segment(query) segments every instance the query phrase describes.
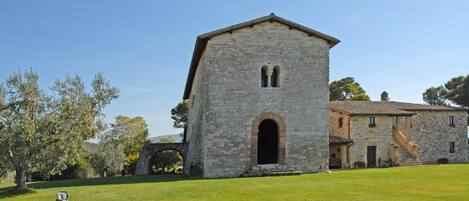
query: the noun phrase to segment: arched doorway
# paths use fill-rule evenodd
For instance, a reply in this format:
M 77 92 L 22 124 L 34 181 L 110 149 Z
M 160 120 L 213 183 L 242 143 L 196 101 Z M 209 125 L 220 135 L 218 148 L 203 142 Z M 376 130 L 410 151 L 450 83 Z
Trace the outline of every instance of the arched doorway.
M 150 158 L 148 165 L 148 173 L 151 174 L 177 174 L 182 173 L 183 165 L 183 155 L 177 150 L 169 149 L 166 149 L 158 151 Z
M 259 125 L 258 130 L 258 151 L 257 164 L 274 164 L 278 163 L 278 155 L 279 139 L 278 126 L 272 119 L 267 119 L 262 121 Z
M 281 116 L 275 113 L 270 112 L 262 113 L 255 118 L 252 123 L 251 140 L 251 167 L 255 167 L 259 164 L 285 164 L 285 154 L 286 150 L 285 146 L 286 132 L 286 127 L 285 122 Z

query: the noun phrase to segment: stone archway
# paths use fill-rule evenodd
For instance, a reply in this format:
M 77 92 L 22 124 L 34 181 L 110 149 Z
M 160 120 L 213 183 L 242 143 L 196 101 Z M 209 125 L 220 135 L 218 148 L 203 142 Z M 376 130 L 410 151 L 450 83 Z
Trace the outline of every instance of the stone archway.
M 149 165 L 150 159 L 154 156 L 159 152 L 165 150 L 172 150 L 176 151 L 180 154 L 185 164 L 186 160 L 185 162 L 186 147 L 187 149 L 186 144 L 181 142 L 182 143 L 154 143 L 146 144 L 140 152 L 140 156 L 139 160 L 137 164 L 136 174 L 139 175 L 145 175 L 149 174 Z
M 283 118 L 279 115 L 275 113 L 269 112 L 264 113 L 256 117 L 252 124 L 251 139 L 251 167 L 257 166 L 258 164 L 275 162 L 282 165 L 285 164 L 285 147 L 286 127 Z M 258 161 L 259 153 L 259 140 L 266 140 L 262 138 L 264 137 L 258 138 L 261 131 L 272 133 L 275 133 L 279 136 L 269 136 L 272 137 L 277 137 L 278 140 L 273 140 L 274 143 L 277 143 L 277 154 L 271 155 L 269 159 L 277 158 L 277 160 L 264 160 Z M 275 148 L 267 148 L 267 151 L 275 151 Z M 273 132 L 276 128 L 277 132 Z M 265 143 L 273 143 L 271 141 Z M 272 125 L 273 122 L 276 125 Z M 271 129 L 270 132 L 267 130 Z M 262 127 L 260 130 L 260 125 Z M 265 154 L 264 152 L 260 154 Z
M 157 172 L 164 174 L 169 173 L 182 173 L 182 169 L 177 168 L 179 167 L 172 167 L 171 171 L 165 168 L 170 168 L 170 166 L 167 166 L 175 163 L 181 167 L 183 166 L 182 162 L 184 162 L 184 154 L 179 150 L 177 149 L 170 148 L 166 149 L 161 149 L 157 151 L 151 156 L 150 157 L 148 164 L 148 174 L 154 174 Z

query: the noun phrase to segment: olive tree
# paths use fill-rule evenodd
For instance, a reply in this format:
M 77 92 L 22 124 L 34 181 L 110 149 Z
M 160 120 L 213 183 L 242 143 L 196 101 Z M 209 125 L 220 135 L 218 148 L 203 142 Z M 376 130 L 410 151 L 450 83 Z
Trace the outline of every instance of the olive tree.
M 66 169 L 67 165 L 76 163 L 80 157 L 85 145 L 85 141 L 95 137 L 98 132 L 104 127 L 102 109 L 118 96 L 118 90 L 110 85 L 101 74 L 96 75 L 91 84 L 91 90 L 87 89 L 79 76 L 72 77 L 68 76 L 63 80 L 57 80 L 51 89 L 52 95 L 48 95 L 38 87 L 38 75 L 31 70 L 23 73 L 19 72 L 11 75 L 0 88 L 2 110 L 0 118 L 0 153 L 0 173 L 4 174 L 10 170 L 16 171 L 17 191 L 27 190 L 26 182 L 27 174 L 38 171 L 51 175 Z

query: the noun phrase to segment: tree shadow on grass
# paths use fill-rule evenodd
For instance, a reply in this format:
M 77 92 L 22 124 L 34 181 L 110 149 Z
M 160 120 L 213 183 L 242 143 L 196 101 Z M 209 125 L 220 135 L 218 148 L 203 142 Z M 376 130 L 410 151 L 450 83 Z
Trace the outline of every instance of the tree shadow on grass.
M 17 191 L 15 190 L 15 186 L 6 186 L 8 187 L 4 187 L 0 188 L 0 199 L 1 199 L 9 197 L 13 197 L 28 194 L 35 193 L 34 191 L 30 189 L 23 191 Z
M 168 182 L 172 182 L 188 180 L 194 180 L 201 179 L 201 177 L 193 177 L 182 175 L 146 175 L 142 176 L 130 176 L 120 177 L 98 178 L 80 179 L 76 179 L 56 181 L 48 181 L 40 182 L 28 183 L 28 188 L 35 189 L 60 188 L 68 187 L 85 186 L 109 185 L 130 184 L 149 183 Z M 14 192 L 14 186 L 10 186 L 6 187 L 0 188 L 0 199 L 3 198 L 19 195 L 30 193 L 35 191 L 30 191 L 18 193 L 19 192 Z

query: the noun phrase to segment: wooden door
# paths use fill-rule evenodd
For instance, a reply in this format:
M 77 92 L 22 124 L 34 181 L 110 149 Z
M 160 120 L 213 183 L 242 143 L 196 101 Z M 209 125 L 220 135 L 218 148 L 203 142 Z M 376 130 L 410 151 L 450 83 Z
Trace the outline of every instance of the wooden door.
M 369 168 L 376 167 L 376 146 L 368 146 L 367 149 L 367 167 Z

